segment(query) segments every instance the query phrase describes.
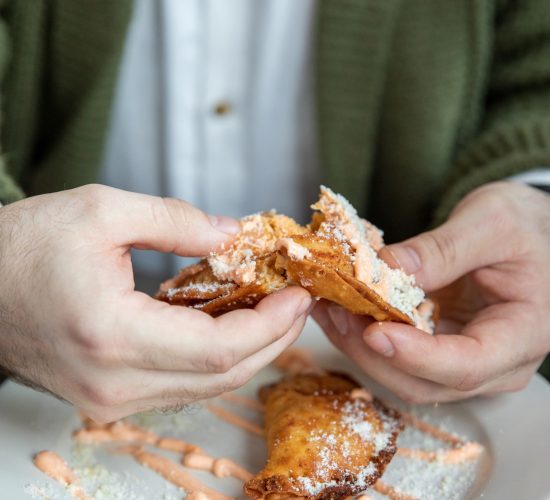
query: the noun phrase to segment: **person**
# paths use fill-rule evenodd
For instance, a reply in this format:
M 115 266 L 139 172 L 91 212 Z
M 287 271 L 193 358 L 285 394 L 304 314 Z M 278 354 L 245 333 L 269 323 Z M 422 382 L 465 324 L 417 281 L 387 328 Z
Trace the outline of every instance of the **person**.
M 315 125 L 297 112 L 307 95 L 306 54 L 314 54 L 318 139 L 319 167 L 320 179 L 348 197 L 361 212 L 386 230 L 392 243 L 381 253 L 388 263 L 405 269 L 442 304 L 438 335 L 431 337 L 404 325 L 373 322 L 322 302 L 312 313 L 332 341 L 374 378 L 410 402 L 446 401 L 524 388 L 550 349 L 549 306 L 550 204 L 547 194 L 533 187 L 502 179 L 550 165 L 549 79 L 550 19 L 545 1 L 432 2 L 322 1 L 314 15 L 314 2 L 272 2 L 246 11 L 246 0 L 230 3 L 248 22 L 243 52 L 226 52 L 231 37 L 216 39 L 231 23 L 220 12 L 222 2 L 166 2 L 155 13 L 164 30 L 160 95 L 168 96 L 159 130 L 166 139 L 153 166 L 166 169 L 170 190 L 188 189 L 193 202 L 210 208 L 219 196 L 239 200 L 252 191 L 258 204 L 281 196 L 278 165 L 267 161 L 280 150 L 286 151 L 279 174 L 290 186 L 312 184 L 313 176 L 298 178 L 301 123 Z M 203 255 L 229 240 L 238 227 L 232 218 L 208 215 L 185 201 L 129 192 L 91 183 L 101 163 L 109 123 L 104 176 L 112 175 L 117 144 L 141 158 L 149 152 L 135 134 L 127 138 L 119 123 L 147 125 L 147 121 L 122 120 L 125 82 L 138 82 L 135 98 L 146 94 L 147 63 L 134 73 L 126 48 L 113 108 L 111 104 L 133 2 L 86 2 L 63 0 L 38 6 L 14 0 L 1 5 L 0 74 L 2 81 L 2 163 L 0 175 L 0 263 L 0 365 L 12 376 L 66 398 L 98 421 L 109 421 L 143 409 L 174 407 L 240 386 L 296 339 L 313 304 L 309 295 L 296 286 L 266 298 L 253 310 L 235 311 L 214 319 L 194 310 L 168 306 L 134 290 L 130 248 L 149 249 L 186 256 Z M 227 102 L 214 103 L 214 113 L 201 115 L 195 100 L 207 96 L 208 110 L 217 97 L 198 62 L 216 47 L 232 84 L 245 52 L 256 49 L 254 63 L 246 67 L 255 92 L 240 89 L 234 108 L 250 111 L 243 126 Z M 216 137 L 232 138 L 228 169 L 216 149 Z M 171 9 L 193 8 L 183 31 L 169 24 L 179 17 Z M 187 71 L 193 90 L 185 99 L 174 91 Z M 204 40 L 197 29 L 205 17 L 212 22 Z M 279 146 L 263 159 L 261 153 L 272 141 Z M 302 57 L 292 58 L 292 47 L 301 47 Z M 126 182 L 149 177 L 130 173 Z M 251 172 L 246 158 L 259 162 Z M 170 76 L 177 67 L 189 70 Z

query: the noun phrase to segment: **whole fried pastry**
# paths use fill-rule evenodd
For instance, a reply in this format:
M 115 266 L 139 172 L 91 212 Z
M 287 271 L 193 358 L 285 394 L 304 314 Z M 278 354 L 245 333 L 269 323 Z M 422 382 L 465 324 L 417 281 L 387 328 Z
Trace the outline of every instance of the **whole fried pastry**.
M 414 283 L 414 277 L 406 274 L 401 269 L 392 269 L 377 256 L 384 244 L 381 230 L 360 218 L 346 199 L 322 186 L 320 200 L 311 207 L 316 210 L 308 227 L 301 226 L 288 217 L 271 212 L 248 216 L 241 220 L 242 231 L 228 247 L 212 254 L 198 264 L 183 269 L 178 276 L 162 284 L 156 297 L 169 303 L 193 307 L 214 315 L 244 307 L 252 307 L 268 294 L 294 284 L 304 287 L 313 295 L 333 301 L 355 314 L 369 315 L 379 321 L 391 320 L 410 324 L 433 334 L 435 306 Z
M 353 391 L 360 386 L 346 375 L 331 373 L 322 375 L 304 374 L 294 376 L 261 390 L 260 397 L 265 405 L 265 428 L 268 451 L 268 460 L 264 469 L 256 476 L 245 484 L 245 492 L 250 498 L 271 500 L 294 499 L 336 500 L 360 493 L 375 482 L 383 473 L 396 451 L 395 443 L 402 426 L 399 415 L 396 411 L 386 408 L 379 400 L 354 396 Z

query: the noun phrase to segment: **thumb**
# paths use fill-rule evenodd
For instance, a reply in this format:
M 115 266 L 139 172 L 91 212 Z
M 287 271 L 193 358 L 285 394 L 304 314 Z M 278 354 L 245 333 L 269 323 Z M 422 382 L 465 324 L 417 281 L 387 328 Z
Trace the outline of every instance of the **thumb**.
M 418 284 L 428 291 L 436 290 L 449 284 L 466 274 L 476 269 L 500 262 L 504 257 L 501 249 L 506 247 L 509 242 L 508 231 L 500 226 L 490 223 L 491 219 L 478 210 L 464 210 L 453 215 L 447 222 L 435 229 L 421 234 L 400 243 L 386 246 L 378 253 L 390 266 L 403 269 L 406 273 L 415 275 Z
M 240 230 L 239 222 L 228 217 L 208 215 L 201 210 L 182 200 L 144 195 L 117 190 L 113 190 L 113 210 L 110 225 L 113 229 L 113 237 L 118 244 L 173 253 L 183 256 L 203 256 L 231 240 Z

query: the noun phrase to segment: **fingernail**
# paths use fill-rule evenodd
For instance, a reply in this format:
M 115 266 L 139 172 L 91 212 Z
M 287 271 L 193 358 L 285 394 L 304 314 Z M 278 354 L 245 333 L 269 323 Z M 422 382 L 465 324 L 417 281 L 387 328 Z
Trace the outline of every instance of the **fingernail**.
M 335 304 L 331 304 L 328 308 L 328 314 L 331 320 L 338 331 L 342 335 L 347 335 L 349 327 L 348 318 L 348 314 L 345 309 L 340 306 Z
M 376 330 L 366 335 L 365 334 L 364 339 L 365 343 L 374 351 L 386 357 L 392 357 L 395 353 L 394 348 L 389 338 L 381 331 Z
M 383 246 L 378 252 L 378 257 L 385 261 L 391 268 L 400 268 L 401 266 L 392 252 L 389 246 Z
M 313 308 L 315 304 L 311 296 L 309 296 L 305 298 L 297 309 L 296 314 L 296 318 L 298 318 L 303 315 L 305 314 L 309 314 L 309 313 Z
M 240 232 L 241 228 L 240 223 L 236 220 L 229 217 L 222 216 L 208 215 L 211 225 L 218 230 L 227 234 L 234 235 Z
M 411 274 L 415 273 L 421 269 L 421 261 L 419 255 L 412 247 L 405 245 L 393 245 L 384 248 L 388 252 L 389 252 L 400 268 L 404 270 L 406 273 Z

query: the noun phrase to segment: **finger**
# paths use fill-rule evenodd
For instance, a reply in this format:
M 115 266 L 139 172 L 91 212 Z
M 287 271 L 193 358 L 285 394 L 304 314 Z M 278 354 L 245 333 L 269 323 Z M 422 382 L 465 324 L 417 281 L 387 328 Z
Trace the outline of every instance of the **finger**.
M 200 311 L 179 306 L 170 306 L 140 294 L 134 294 L 133 301 L 119 327 L 124 334 L 119 343 L 119 355 L 124 362 L 132 367 L 163 370 L 225 373 L 239 362 L 279 339 L 288 331 L 299 317 L 307 314 L 312 301 L 308 292 L 298 287 L 290 287 L 265 298 L 253 309 L 243 309 L 227 313 L 215 319 Z
M 184 201 L 176 199 L 156 197 L 109 188 L 106 196 L 110 199 L 108 205 L 109 215 L 109 225 L 111 236 L 117 244 L 174 253 L 185 256 L 204 256 L 232 238 L 240 229 L 238 221 L 225 217 L 208 215 L 199 209 Z
M 391 267 L 399 267 L 409 274 L 414 274 L 419 284 L 428 292 L 445 286 L 473 270 L 510 259 L 518 247 L 520 237 L 513 222 L 506 219 L 506 215 L 498 203 L 484 201 L 475 198 L 473 202 L 464 206 L 445 223 L 434 230 L 426 232 L 400 243 L 384 247 L 379 254 Z
M 338 305 L 329 301 L 321 300 L 312 311 L 312 316 L 323 330 L 330 328 L 335 330 L 341 335 L 346 335 L 351 332 L 356 331 L 362 331 L 370 324 L 374 321 L 371 317 L 362 315 L 355 315 Z
M 470 397 L 470 394 L 453 390 L 443 386 L 417 377 L 403 371 L 389 364 L 385 358 L 370 350 L 364 343 L 360 331 L 355 331 L 343 336 L 334 327 L 330 327 L 325 331 L 330 340 L 350 358 L 371 378 L 388 389 L 405 402 L 412 404 L 421 404 L 450 401 Z
M 428 335 L 410 326 L 389 322 L 372 324 L 365 332 L 364 339 L 369 348 L 386 358 L 386 362 L 412 375 L 453 388 L 459 391 L 472 391 L 487 383 L 532 361 L 541 355 L 536 326 L 527 311 L 527 306 L 514 303 L 489 307 L 463 329 L 462 334 L 442 335 Z
M 246 383 L 262 369 L 275 359 L 296 340 L 303 329 L 307 316 L 302 314 L 283 337 L 240 362 L 225 374 L 185 373 L 147 371 L 143 381 L 141 390 L 136 391 L 138 397 L 116 408 L 117 413 L 126 415 L 144 410 L 177 408 L 191 402 L 216 396 L 224 392 L 235 390 Z
M 482 394 L 496 394 L 502 392 L 517 391 L 525 387 L 540 364 L 540 359 L 526 365 L 493 380 L 470 391 L 461 391 L 428 381 L 406 372 L 395 366 L 391 365 L 385 357 L 365 348 L 360 340 L 362 333 L 361 329 L 351 330 L 344 336 L 333 322 L 328 312 L 330 304 L 326 301 L 315 308 L 312 315 L 323 329 L 333 344 L 345 353 L 353 360 L 373 379 L 389 389 L 402 399 L 410 403 L 419 404 L 460 400 Z M 455 331 L 455 324 L 450 328 Z
M 321 299 L 316 305 L 312 311 L 311 316 L 327 336 L 328 338 L 335 347 L 341 350 L 342 346 L 340 337 L 341 337 L 328 313 L 328 308 L 331 303 L 325 299 Z
M 324 331 L 331 342 L 361 368 L 371 378 L 387 388 L 404 401 L 411 403 L 423 403 L 450 400 L 454 398 L 448 394 L 446 388 L 423 380 L 408 374 L 388 364 L 384 358 L 369 350 L 362 340 L 362 334 L 365 328 L 372 323 L 372 319 L 362 316 L 354 316 L 350 314 L 348 319 L 353 326 L 348 326 L 342 334 L 343 328 L 335 324 L 333 320 L 334 314 L 330 314 L 331 303 L 327 301 L 322 301 L 314 310 L 312 315 Z
M 101 404 L 92 404 L 88 401 L 72 401 L 98 422 L 113 421 L 140 411 L 151 410 L 178 410 L 187 404 L 231 390 L 246 382 L 264 366 L 269 363 L 294 342 L 305 323 L 305 316 L 298 320 L 284 337 L 240 364 L 226 375 L 212 375 L 189 373 L 181 373 L 173 374 L 165 372 L 132 370 L 111 376 L 104 375 L 104 381 L 99 384 L 104 392 L 100 400 Z M 522 390 L 527 386 L 540 364 L 540 359 L 473 391 L 467 392 L 458 391 L 435 384 L 431 384 L 403 372 L 387 363 L 384 359 L 353 340 L 354 334 L 346 340 L 344 348 L 358 365 L 364 368 L 367 375 L 386 387 L 403 400 L 412 404 L 422 404 L 460 400 L 482 394 L 490 396 L 505 392 Z M 335 333 L 335 328 L 329 328 L 331 335 Z M 114 381 L 119 386 L 110 388 Z M 122 399 L 122 403 L 117 403 L 117 398 Z M 99 381 L 102 375 L 98 374 Z

